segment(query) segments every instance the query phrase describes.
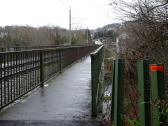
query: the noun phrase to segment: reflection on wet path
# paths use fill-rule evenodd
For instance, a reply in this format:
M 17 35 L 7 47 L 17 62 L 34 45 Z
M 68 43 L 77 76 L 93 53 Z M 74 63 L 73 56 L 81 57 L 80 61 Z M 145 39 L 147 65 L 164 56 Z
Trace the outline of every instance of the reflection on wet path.
M 90 62 L 90 58 L 88 57 L 84 59 L 66 69 L 63 73 L 52 79 L 48 82 L 46 83 L 44 87 L 41 87 L 35 91 L 29 96 L 24 99 L 20 100 L 20 102 L 11 107 L 4 111 L 0 113 L 0 120 L 69 120 L 67 121 L 76 120 L 87 120 L 91 118 L 91 88 L 90 84 L 91 78 L 90 71 L 91 73 Z

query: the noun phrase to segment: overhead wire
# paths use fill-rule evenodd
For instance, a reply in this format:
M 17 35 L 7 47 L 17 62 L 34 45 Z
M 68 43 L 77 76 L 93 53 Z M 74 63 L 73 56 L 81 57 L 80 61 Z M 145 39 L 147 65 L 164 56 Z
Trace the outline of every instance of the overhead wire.
M 63 1 L 65 0 L 59 0 L 62 5 L 67 9 L 69 9 L 69 6 Z

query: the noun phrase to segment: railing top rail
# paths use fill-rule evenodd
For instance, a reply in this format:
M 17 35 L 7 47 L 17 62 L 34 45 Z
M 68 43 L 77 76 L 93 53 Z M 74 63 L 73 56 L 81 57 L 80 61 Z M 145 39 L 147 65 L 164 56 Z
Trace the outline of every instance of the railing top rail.
M 103 45 L 100 46 L 100 47 L 95 50 L 95 51 L 90 54 L 92 56 L 93 56 L 97 55 L 99 51 L 103 48 Z
M 34 49 L 32 48 L 36 49 L 37 48 L 38 49 L 43 48 L 41 49 L 50 48 L 63 47 L 72 47 L 72 45 L 52 45 L 50 46 L 16 46 L 2 47 L 3 46 L 0 47 L 1 49 L 12 48 L 25 48 L 29 49 L 27 48 Z M 75 47 L 78 46 L 92 46 L 92 44 L 82 44 L 78 45 L 75 45 Z
M 21 53 L 28 52 L 37 51 L 41 51 L 45 49 L 31 49 L 33 50 L 28 50 L 16 51 L 3 52 L 0 52 L 0 54 L 4 54 L 17 53 Z
M 15 51 L 4 52 L 0 52 L 0 54 L 5 54 L 14 53 L 18 53 L 22 52 L 22 53 L 26 52 L 39 51 L 45 51 L 54 50 L 67 49 L 76 48 L 89 47 L 94 46 L 92 45 L 86 45 L 82 46 L 70 46 L 60 47 L 50 48 L 36 49 L 27 50 Z

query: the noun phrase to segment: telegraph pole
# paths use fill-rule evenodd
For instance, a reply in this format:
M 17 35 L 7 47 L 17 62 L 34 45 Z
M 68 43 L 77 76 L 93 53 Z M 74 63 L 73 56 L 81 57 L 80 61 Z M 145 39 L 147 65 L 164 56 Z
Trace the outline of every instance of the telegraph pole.
M 87 36 L 87 45 L 89 43 L 88 36 L 88 26 L 87 28 L 87 32 L 86 30 Z
M 71 45 L 72 44 L 71 41 L 71 7 L 69 7 L 69 44 Z

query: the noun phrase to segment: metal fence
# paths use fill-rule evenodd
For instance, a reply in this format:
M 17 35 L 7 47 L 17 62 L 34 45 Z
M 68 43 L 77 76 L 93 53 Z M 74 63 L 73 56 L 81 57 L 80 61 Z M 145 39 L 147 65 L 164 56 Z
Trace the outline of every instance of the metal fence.
M 130 60 L 128 61 L 124 59 L 115 59 L 113 65 L 113 71 L 112 94 L 112 105 L 111 103 L 112 112 L 111 110 L 113 124 L 119 126 L 135 125 L 150 126 L 167 126 L 168 124 L 168 101 L 165 96 L 165 72 L 165 68 L 163 64 L 151 64 L 149 60 Z M 137 67 L 133 73 L 129 71 L 128 73 L 129 68 L 127 67 L 133 68 Z
M 98 47 L 94 46 L 88 46 L 80 47 L 82 46 L 78 47 L 68 47 L 52 49 L 34 50 L 29 51 L 7 52 L 1 52 L 0 55 L 0 109 L 4 107 L 22 96 L 43 83 L 45 81 L 49 79 L 50 77 L 59 72 L 66 67 L 71 64 L 75 61 L 88 54 L 96 48 Z

